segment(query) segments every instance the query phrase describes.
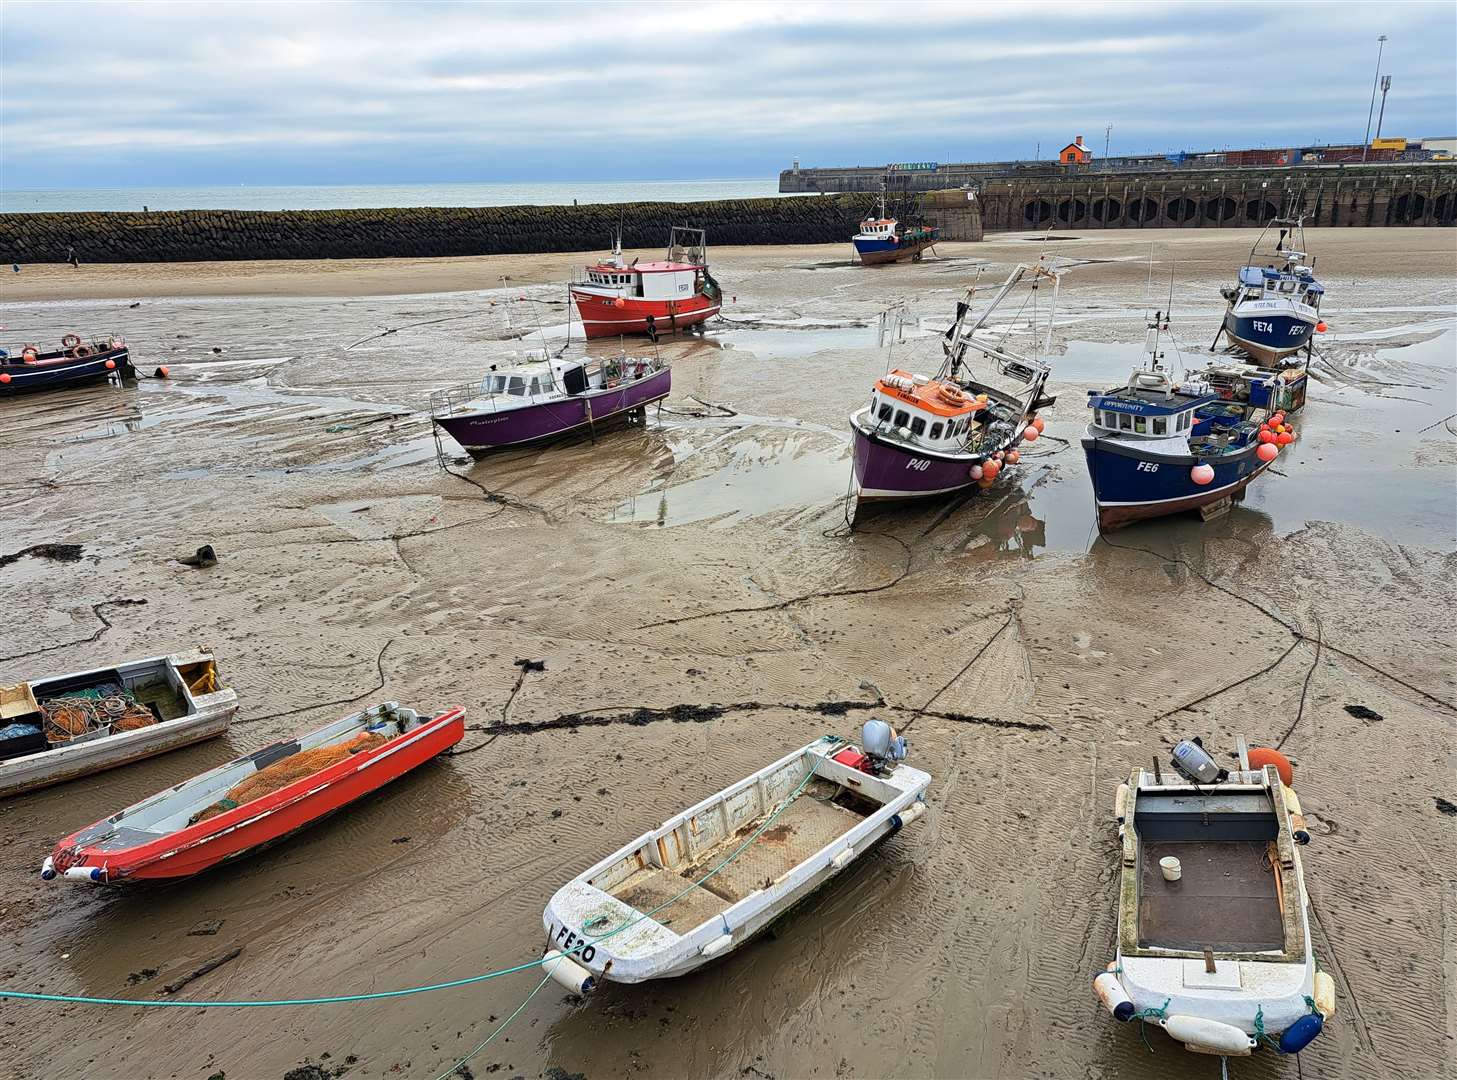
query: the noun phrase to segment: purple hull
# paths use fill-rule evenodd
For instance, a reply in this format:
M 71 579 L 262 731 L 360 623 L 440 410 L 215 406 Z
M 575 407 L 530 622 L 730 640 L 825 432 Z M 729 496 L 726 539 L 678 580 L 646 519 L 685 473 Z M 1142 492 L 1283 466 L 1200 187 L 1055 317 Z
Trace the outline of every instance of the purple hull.
M 948 494 L 976 485 L 970 474 L 971 466 L 983 460 L 984 455 L 945 455 L 911 451 L 868 434 L 852 423 L 854 446 L 854 469 L 859 501 L 910 499 Z
M 434 422 L 474 457 L 481 458 L 493 452 L 524 447 L 575 434 L 587 433 L 593 428 L 626 418 L 628 414 L 666 397 L 670 391 L 671 369 L 665 368 L 639 380 L 624 382 L 613 388 L 586 392 L 513 408 L 434 417 Z

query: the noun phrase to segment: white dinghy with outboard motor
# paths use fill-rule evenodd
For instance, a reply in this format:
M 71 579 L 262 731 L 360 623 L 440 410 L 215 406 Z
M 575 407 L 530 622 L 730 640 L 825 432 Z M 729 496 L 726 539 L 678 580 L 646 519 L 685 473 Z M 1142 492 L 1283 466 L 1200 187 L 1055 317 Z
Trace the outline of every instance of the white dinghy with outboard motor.
M 1116 960 L 1094 979 L 1095 993 L 1116 1020 L 1153 1020 L 1191 1051 L 1227 1057 L 1248 1055 L 1263 1043 L 1283 1053 L 1296 1053 L 1314 1039 L 1335 1012 L 1334 981 L 1316 968 L 1307 913 L 1308 904 L 1299 847 L 1309 841 L 1288 760 L 1274 750 L 1247 747 L 1240 738 L 1238 771 L 1220 769 L 1197 740 L 1180 742 L 1173 751 L 1175 776 L 1163 777 L 1156 757 L 1152 774 L 1140 767 L 1118 790 L 1116 805 L 1122 860 Z
M 631 983 L 686 974 L 739 947 L 881 841 L 924 814 L 924 796 L 931 776 L 903 763 L 907 743 L 882 721 L 872 719 L 863 727 L 861 748 L 829 735 L 796 750 L 682 812 L 598 862 L 558 890 L 543 912 L 549 947 L 541 966 L 556 980 L 576 992 L 590 990 L 599 979 Z

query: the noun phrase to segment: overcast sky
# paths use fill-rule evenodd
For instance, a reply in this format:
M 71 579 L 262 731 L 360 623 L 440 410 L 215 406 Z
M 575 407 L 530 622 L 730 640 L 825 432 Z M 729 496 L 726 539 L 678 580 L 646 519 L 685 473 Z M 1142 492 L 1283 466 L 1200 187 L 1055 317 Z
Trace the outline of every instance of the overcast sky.
M 4 0 L 0 21 L 4 188 L 768 177 L 798 158 L 806 165 L 978 160 L 1051 155 L 1078 133 L 1101 154 L 1110 123 L 1112 152 L 1360 141 L 1365 130 L 1379 34 L 1389 35 L 1382 69 L 1394 77 L 1382 133 L 1415 137 L 1457 134 L 1457 3 L 1064 4 L 754 3 L 623 4 L 241 3 L 39 3 Z

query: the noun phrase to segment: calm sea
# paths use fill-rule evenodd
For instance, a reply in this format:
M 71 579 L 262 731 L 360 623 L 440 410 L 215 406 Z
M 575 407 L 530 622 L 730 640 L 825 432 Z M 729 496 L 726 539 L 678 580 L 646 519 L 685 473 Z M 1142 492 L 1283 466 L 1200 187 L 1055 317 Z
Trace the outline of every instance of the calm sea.
M 56 211 L 125 211 L 199 209 L 267 210 L 520 205 L 559 205 L 653 201 L 683 202 L 778 196 L 778 178 L 723 180 L 423 184 L 401 185 L 237 187 L 148 187 L 80 190 L 0 190 L 0 212 L 25 213 Z

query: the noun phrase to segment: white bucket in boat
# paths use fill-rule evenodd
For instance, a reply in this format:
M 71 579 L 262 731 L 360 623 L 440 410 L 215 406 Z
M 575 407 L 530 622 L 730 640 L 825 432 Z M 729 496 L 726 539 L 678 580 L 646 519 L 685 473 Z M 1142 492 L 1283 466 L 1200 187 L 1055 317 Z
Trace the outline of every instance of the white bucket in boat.
M 1181 880 L 1181 863 L 1177 857 L 1167 856 L 1159 860 L 1160 869 L 1165 880 L 1171 882 Z

